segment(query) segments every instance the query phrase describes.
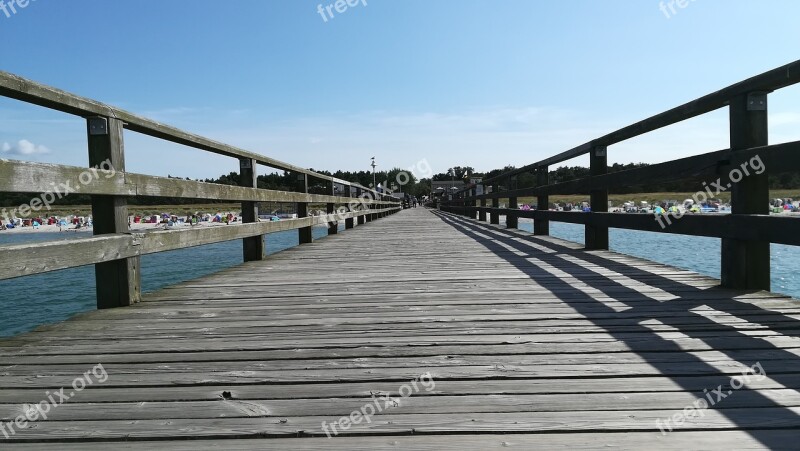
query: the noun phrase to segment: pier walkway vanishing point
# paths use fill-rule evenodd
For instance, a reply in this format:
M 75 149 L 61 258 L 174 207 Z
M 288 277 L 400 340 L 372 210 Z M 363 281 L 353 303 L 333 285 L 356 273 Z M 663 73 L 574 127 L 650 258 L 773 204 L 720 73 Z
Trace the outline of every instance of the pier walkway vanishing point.
M 800 305 L 792 298 L 761 291 L 737 291 L 719 288 L 719 281 L 668 266 L 604 250 L 588 251 L 576 244 L 493 225 L 438 211 L 416 208 L 210 276 L 144 295 L 141 303 L 122 308 L 98 310 L 0 342 L 0 421 L 9 438 L 0 437 L 1 449 L 221 449 L 575 449 L 621 447 L 629 449 L 796 449 L 800 422 Z M 11 422 L 64 387 L 68 400 L 50 406 L 46 416 L 19 428 Z

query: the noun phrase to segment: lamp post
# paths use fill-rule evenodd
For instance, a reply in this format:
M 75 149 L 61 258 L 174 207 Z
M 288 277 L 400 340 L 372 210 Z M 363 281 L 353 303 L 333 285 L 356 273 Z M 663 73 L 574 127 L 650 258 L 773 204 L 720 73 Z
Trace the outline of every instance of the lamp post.
M 371 165 L 373 173 L 373 189 L 377 191 L 376 177 L 375 168 L 376 168 L 375 157 L 372 157 L 371 160 L 372 160 Z

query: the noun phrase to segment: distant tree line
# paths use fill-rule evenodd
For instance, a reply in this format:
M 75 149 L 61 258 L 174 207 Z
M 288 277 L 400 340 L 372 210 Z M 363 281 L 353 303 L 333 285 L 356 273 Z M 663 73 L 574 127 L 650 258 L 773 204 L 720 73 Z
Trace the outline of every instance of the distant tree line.
M 483 173 L 478 173 L 470 166 L 456 166 L 445 172 L 433 175 L 430 179 L 418 179 L 411 173 L 399 168 L 376 172 L 375 179 L 379 185 L 391 188 L 393 183 L 399 190 L 403 181 L 402 191 L 418 197 L 425 196 L 431 192 L 431 181 L 443 181 L 458 180 L 467 182 L 473 177 L 491 178 L 514 169 L 513 165 Z M 301 183 L 295 173 L 285 171 L 259 175 L 257 179 L 257 188 L 284 191 L 302 191 Z M 128 200 L 131 205 L 176 205 L 216 203 L 231 203 L 214 199 L 189 199 L 166 197 L 139 197 Z M 332 172 L 326 171 L 314 171 L 322 174 L 367 187 L 373 185 L 373 174 L 369 171 L 340 171 Z M 550 183 L 564 182 L 589 176 L 589 168 L 578 166 L 563 166 L 550 171 Z M 698 183 L 693 180 L 678 180 L 646 186 L 648 192 L 690 192 L 698 190 Z M 800 173 L 788 172 L 769 176 L 770 189 L 793 189 L 800 188 Z M 0 207 L 14 207 L 31 202 L 32 194 L 16 193 L 0 193 Z M 88 205 L 91 201 L 88 195 L 72 194 L 53 203 L 53 205 Z M 217 178 L 199 180 L 204 182 L 227 185 L 240 185 L 240 177 L 238 173 L 232 172 Z M 537 183 L 535 173 L 522 173 L 517 175 L 516 188 L 520 189 L 535 187 Z M 331 188 L 326 182 L 311 178 L 309 182 L 309 192 L 319 194 L 329 194 Z M 620 164 L 615 163 L 609 167 L 609 172 L 616 172 L 650 166 L 646 163 Z M 642 192 L 642 186 L 631 186 L 614 190 L 618 194 L 625 194 Z M 676 174 L 676 179 L 681 178 L 682 174 Z
M 475 172 L 474 168 L 467 166 L 456 166 L 445 172 L 432 175 L 432 181 L 443 181 L 460 180 L 466 182 L 471 178 L 477 178 L 490 179 L 517 168 L 510 165 L 500 169 L 496 169 L 483 173 Z M 655 192 L 690 192 L 698 190 L 698 181 L 689 179 L 681 179 L 684 174 L 675 174 L 676 180 L 651 184 L 646 185 L 646 191 Z M 590 175 L 590 168 L 579 166 L 563 166 L 549 171 L 550 183 L 559 183 L 584 178 Z M 768 176 L 770 189 L 795 189 L 800 188 L 800 173 L 794 172 Z M 516 175 L 516 189 L 531 188 L 537 186 L 537 178 L 535 173 L 527 172 Z M 650 166 L 646 163 L 639 163 L 623 164 L 615 163 L 607 169 L 610 173 Z M 626 194 L 643 192 L 643 186 L 632 186 L 617 189 L 613 191 L 618 194 Z

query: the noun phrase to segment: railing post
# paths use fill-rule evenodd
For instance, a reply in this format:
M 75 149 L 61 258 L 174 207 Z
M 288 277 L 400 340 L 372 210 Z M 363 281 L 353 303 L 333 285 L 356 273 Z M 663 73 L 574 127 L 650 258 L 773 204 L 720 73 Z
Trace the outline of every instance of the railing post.
M 486 206 L 487 206 L 487 202 L 485 198 L 481 198 L 479 202 L 480 208 L 478 215 L 478 219 L 482 222 L 486 222 L 487 220 L 487 214 L 485 210 Z M 486 194 L 485 186 L 481 191 L 482 191 L 482 196 Z
M 328 225 L 328 235 L 334 235 L 338 234 L 338 219 L 337 221 L 329 222 Z M 326 210 L 328 215 L 332 215 L 336 213 L 335 206 L 337 205 L 334 203 L 327 203 Z M 331 190 L 330 194 L 333 196 L 337 196 L 336 190 L 336 186 L 335 182 L 331 181 Z
M 506 226 L 508 228 L 518 228 L 518 217 L 516 212 L 511 212 L 511 211 L 507 213 Z M 515 196 L 511 197 L 510 195 L 509 200 L 508 209 L 513 211 L 518 209 L 518 198 Z M 509 180 L 508 186 L 509 190 L 516 190 L 516 176 L 512 176 Z
M 492 208 L 495 209 L 491 214 L 490 223 L 494 225 L 499 225 L 499 214 L 496 209 L 499 209 L 499 197 L 493 197 L 492 202 Z M 492 185 L 492 193 L 495 195 L 499 195 L 499 185 L 496 183 Z
M 600 250 L 609 248 L 609 231 L 608 227 L 599 225 L 595 222 L 585 225 L 585 247 L 589 250 Z M 607 148 L 604 146 L 595 146 L 590 152 L 590 174 L 592 177 L 606 174 L 608 170 L 607 161 Z M 603 212 L 608 212 L 608 189 L 592 189 L 590 195 L 590 200 L 591 212 L 589 218 L 590 220 L 599 219 L 594 213 Z
M 344 188 L 344 196 L 352 200 L 353 196 L 353 187 L 347 184 Z M 345 230 L 353 229 L 355 225 L 354 218 L 350 217 L 345 219 Z M 347 205 L 347 210 L 348 214 L 354 212 L 351 208 L 352 204 L 351 200 Z
M 367 204 L 364 203 L 365 199 L 364 197 L 364 193 L 362 188 L 357 188 L 357 196 L 359 200 L 359 211 L 363 213 L 367 207 Z M 362 215 L 358 216 L 357 221 L 357 225 L 363 225 L 367 222 L 366 215 Z
M 550 223 L 549 219 L 542 219 L 536 218 L 534 221 L 534 234 L 539 235 L 546 236 L 550 234 L 549 227 Z M 542 187 L 549 185 L 549 166 L 539 166 L 537 169 L 537 186 Z M 537 197 L 537 211 L 549 211 L 549 195 L 543 194 L 539 194 Z
M 135 257 L 96 264 L 95 269 L 97 309 L 105 309 L 131 305 L 141 300 L 141 286 L 140 257 Z M 98 117 L 88 117 L 87 122 L 87 136 L 90 167 L 111 166 L 117 172 L 125 172 L 123 121 L 114 118 Z M 129 233 L 129 219 L 126 197 L 96 195 L 91 197 L 94 235 Z
M 476 220 L 476 214 L 478 203 L 477 198 L 476 200 L 477 194 L 477 184 L 475 188 L 474 186 L 470 191 L 471 200 L 470 201 L 470 218 L 474 220 L 475 218 Z
M 305 244 L 312 243 L 313 239 L 312 226 L 299 228 L 299 244 Z M 297 208 L 298 219 L 309 217 L 309 202 L 299 202 Z M 309 190 L 308 185 L 308 174 L 301 174 L 301 191 L 308 194 Z
M 723 238 L 721 253 L 721 281 L 723 287 L 730 288 L 760 290 L 770 290 L 770 243 L 760 241 L 746 241 L 727 238 Z M 754 92 L 731 99 L 730 106 L 730 146 L 733 151 L 768 145 L 767 93 Z M 744 175 L 739 182 L 730 181 L 732 215 L 760 214 L 769 215 L 769 190 L 768 171 L 761 174 Z M 731 170 L 740 169 L 733 161 Z
M 260 235 L 243 239 L 243 258 L 245 262 L 254 261 L 262 261 L 265 257 L 264 235 Z M 240 159 L 240 185 L 246 187 L 253 188 L 257 188 L 257 160 L 246 158 Z M 242 202 L 242 222 L 246 224 L 258 222 L 258 204 L 255 202 Z

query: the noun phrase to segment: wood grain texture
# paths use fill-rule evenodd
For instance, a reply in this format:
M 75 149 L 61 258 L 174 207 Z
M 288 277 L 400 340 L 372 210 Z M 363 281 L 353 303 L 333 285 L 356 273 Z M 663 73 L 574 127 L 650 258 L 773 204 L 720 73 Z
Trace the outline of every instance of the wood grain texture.
M 603 250 L 587 252 L 575 244 L 419 208 L 403 211 L 328 238 L 145 295 L 142 303 L 125 308 L 92 312 L 0 342 L 0 424 L 9 425 L 27 404 L 37 403 L 101 362 L 108 376 L 52 410 L 50 416 L 12 434 L 2 448 L 25 450 L 47 446 L 62 449 L 540 449 L 792 449 L 800 421 L 800 302 L 778 294 L 717 288 L 719 281 L 692 272 Z M 369 419 L 328 440 L 323 426 L 387 397 L 395 400 Z M 660 425 L 720 387 L 726 398 L 662 436 Z M 413 381 L 427 372 L 434 380 L 429 389 Z

